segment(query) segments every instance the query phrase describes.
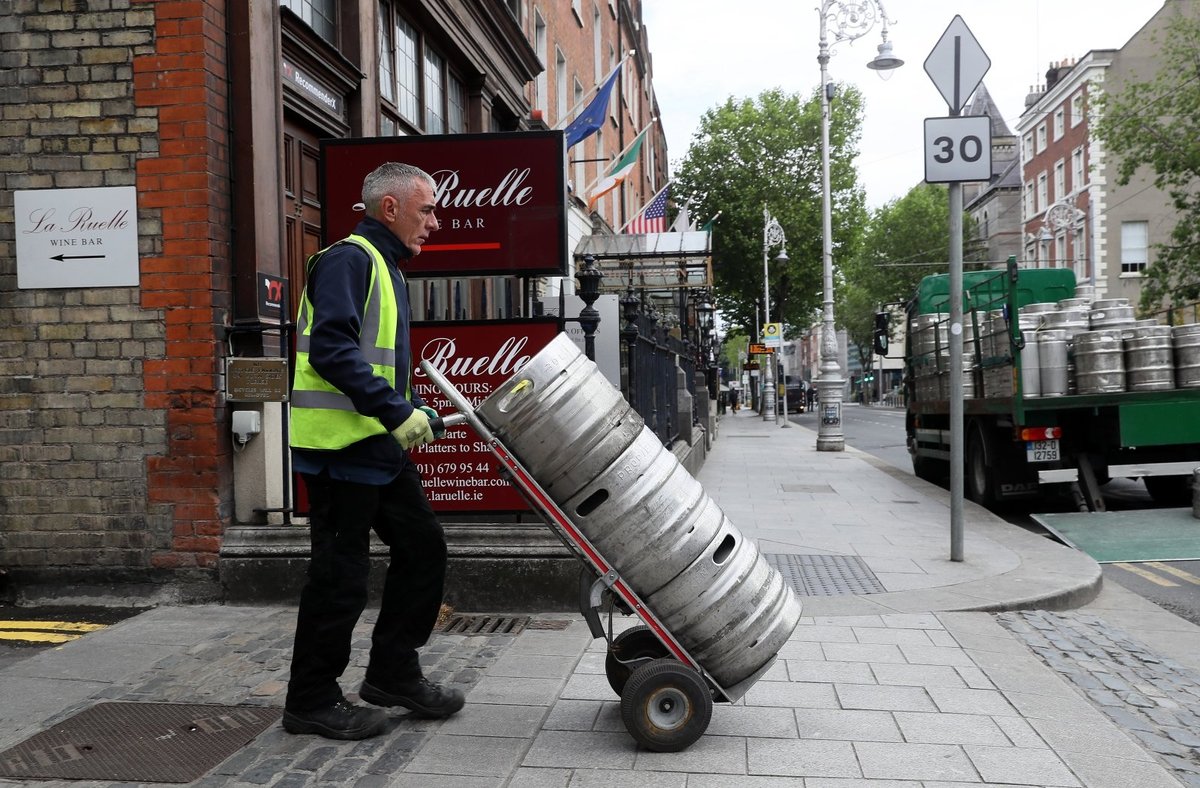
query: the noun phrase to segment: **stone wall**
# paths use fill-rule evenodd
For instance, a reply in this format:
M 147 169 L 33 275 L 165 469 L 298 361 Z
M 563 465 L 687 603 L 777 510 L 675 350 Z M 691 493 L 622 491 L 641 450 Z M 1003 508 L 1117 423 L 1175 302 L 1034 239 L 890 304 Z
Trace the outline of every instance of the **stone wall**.
M 42 584 L 91 595 L 117 584 L 178 582 L 180 571 L 206 583 L 231 506 L 222 456 L 231 450 L 219 426 L 221 331 L 229 298 L 229 219 L 224 31 L 220 3 L 113 0 L 0 0 L 0 568 L 29 588 Z M 140 287 L 18 289 L 14 238 L 14 190 L 131 186 L 137 187 Z

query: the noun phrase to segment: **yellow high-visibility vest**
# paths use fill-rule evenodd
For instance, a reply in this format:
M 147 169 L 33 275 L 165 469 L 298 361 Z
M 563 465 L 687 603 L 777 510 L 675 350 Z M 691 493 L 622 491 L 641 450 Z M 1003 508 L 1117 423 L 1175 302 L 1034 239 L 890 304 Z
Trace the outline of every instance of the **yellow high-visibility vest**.
M 290 444 L 296 448 L 331 450 L 340 449 L 368 437 L 386 433 L 387 429 L 378 419 L 358 413 L 349 397 L 321 377 L 310 365 L 309 354 L 314 307 L 308 297 L 306 287 L 302 296 L 297 322 L 296 369 L 291 397 Z M 373 262 L 359 339 L 359 350 L 376 374 L 386 379 L 392 387 L 396 386 L 396 333 L 399 317 L 396 295 L 387 264 L 382 255 L 365 237 L 350 234 L 344 241 L 358 246 L 368 253 Z M 332 247 L 328 247 L 309 257 L 306 266 L 310 274 L 317 262 Z M 410 388 L 406 380 L 405 397 L 410 398 Z

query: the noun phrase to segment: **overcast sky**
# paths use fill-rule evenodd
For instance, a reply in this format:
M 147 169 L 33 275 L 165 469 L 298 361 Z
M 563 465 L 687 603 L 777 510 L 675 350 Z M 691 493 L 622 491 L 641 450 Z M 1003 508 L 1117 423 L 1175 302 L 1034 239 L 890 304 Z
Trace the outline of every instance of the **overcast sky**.
M 992 63 L 983 81 L 1007 122 L 1014 131 L 1031 86 L 1042 83 L 1050 61 L 1080 58 L 1092 49 L 1120 48 L 1162 5 L 1158 0 L 886 0 L 894 53 L 906 62 L 885 81 L 866 67 L 880 41 L 880 25 L 852 43 L 841 43 L 833 51 L 829 67 L 831 81 L 852 83 L 863 92 L 866 104 L 858 167 L 872 209 L 901 196 L 924 178 L 923 120 L 948 115 L 947 106 L 922 65 L 955 15 L 961 15 Z M 731 97 L 746 98 L 775 87 L 808 95 L 818 84 L 819 0 L 644 0 L 643 15 L 653 59 L 654 81 L 673 171 L 685 155 L 704 112 Z

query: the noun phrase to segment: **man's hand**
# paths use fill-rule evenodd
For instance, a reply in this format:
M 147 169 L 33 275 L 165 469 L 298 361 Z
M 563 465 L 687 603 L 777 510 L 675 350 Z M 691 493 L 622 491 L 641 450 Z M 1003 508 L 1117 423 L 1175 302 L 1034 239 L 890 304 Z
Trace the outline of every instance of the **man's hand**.
M 418 409 L 426 414 L 431 422 L 438 418 L 438 413 L 432 408 L 428 406 L 422 405 Z M 441 429 L 435 433 L 435 438 L 438 439 L 444 438 L 446 434 L 445 429 Z
M 398 427 L 391 433 L 405 450 L 410 450 L 414 448 L 433 441 L 434 437 L 430 424 L 429 416 L 421 410 L 414 409 L 413 413 Z

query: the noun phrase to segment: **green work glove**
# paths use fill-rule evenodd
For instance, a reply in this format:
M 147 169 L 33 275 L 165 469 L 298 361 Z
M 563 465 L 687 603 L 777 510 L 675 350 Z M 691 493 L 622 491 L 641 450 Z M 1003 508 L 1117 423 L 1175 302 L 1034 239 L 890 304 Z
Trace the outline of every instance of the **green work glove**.
M 419 410 L 425 413 L 431 421 L 438 418 L 438 413 L 430 407 L 424 405 L 419 407 Z M 446 433 L 444 428 L 434 434 L 435 439 L 439 439 L 444 438 Z
M 434 437 L 430 424 L 428 415 L 422 411 L 414 409 L 411 415 L 398 427 L 391 433 L 405 450 L 410 450 L 414 448 L 433 441 Z

